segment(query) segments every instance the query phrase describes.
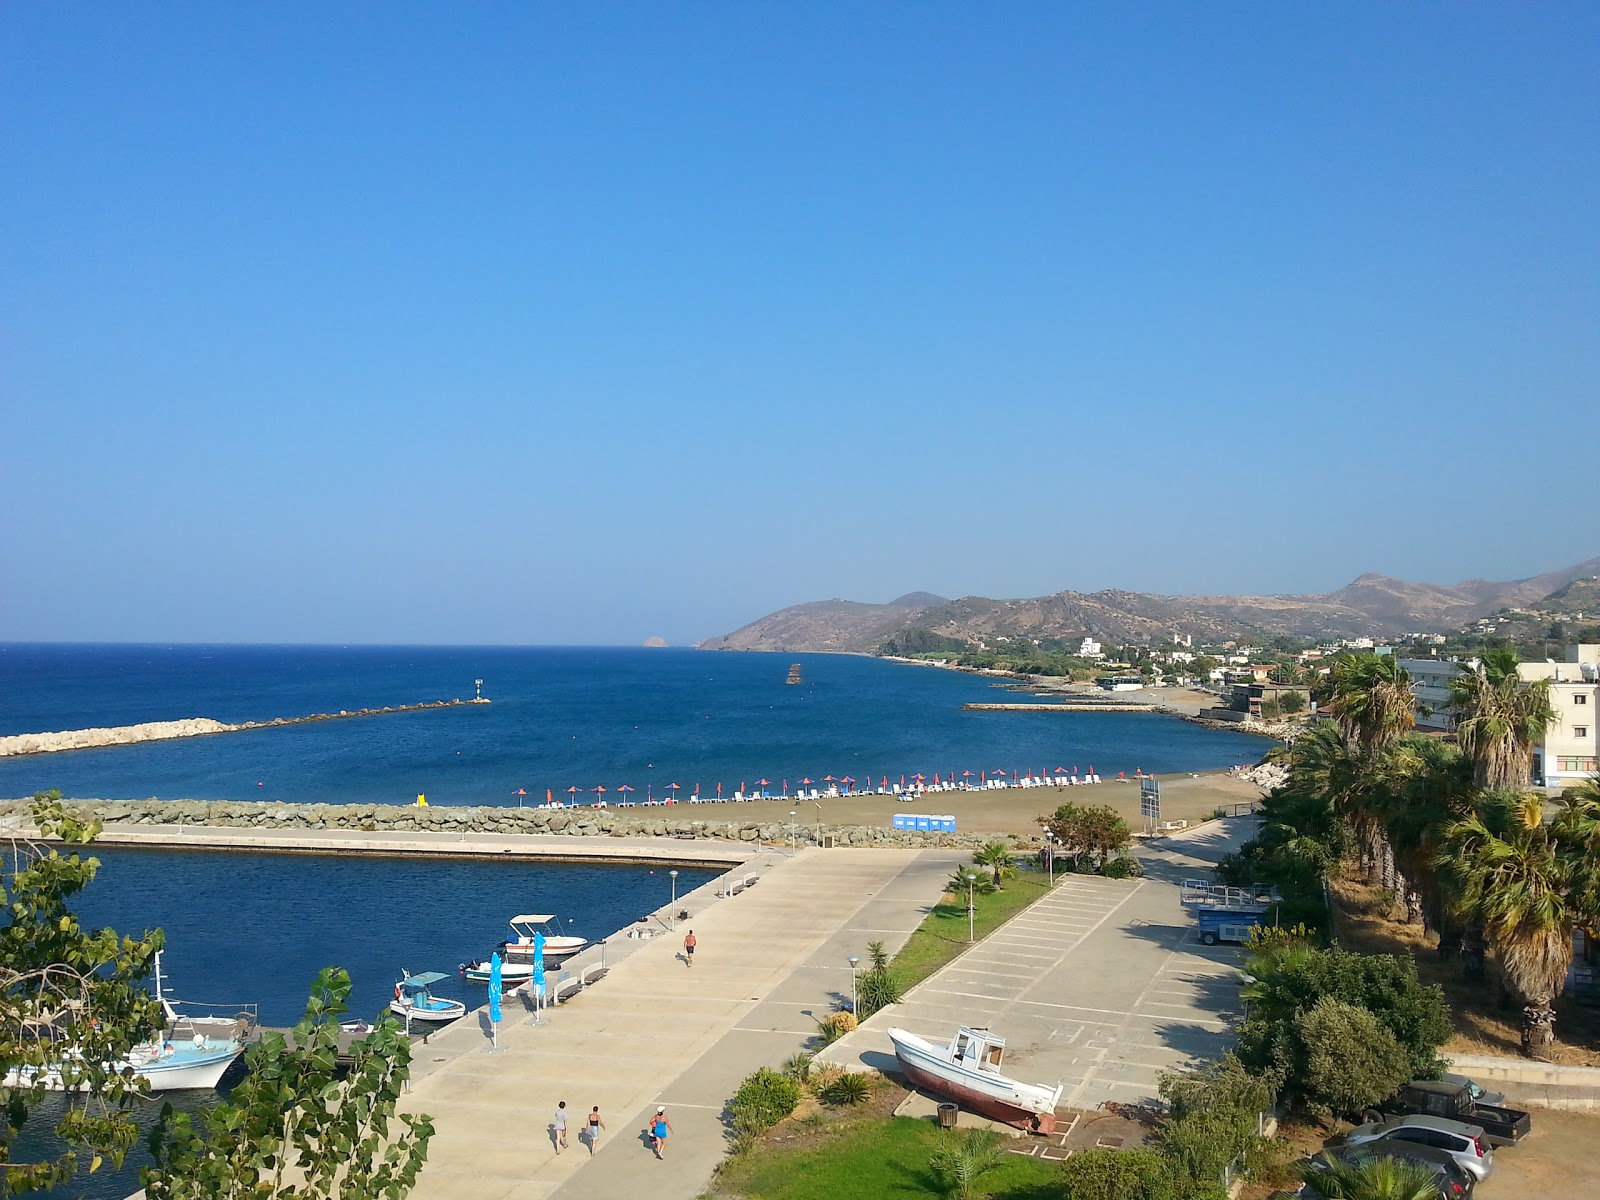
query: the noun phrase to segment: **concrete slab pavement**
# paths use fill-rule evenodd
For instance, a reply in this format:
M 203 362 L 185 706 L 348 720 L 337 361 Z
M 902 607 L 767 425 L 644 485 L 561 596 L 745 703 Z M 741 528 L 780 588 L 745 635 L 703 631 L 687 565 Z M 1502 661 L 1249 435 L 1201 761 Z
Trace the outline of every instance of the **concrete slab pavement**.
M 848 954 L 863 956 L 867 941 L 883 939 L 892 953 L 920 923 L 962 852 L 840 849 L 771 859 L 757 886 L 695 912 L 690 922 L 700 943 L 692 970 L 681 957 L 681 930 L 630 948 L 605 979 L 534 1026 L 515 998 L 507 997 L 498 1050 L 491 1050 L 473 1015 L 417 1050 L 418 1077 L 403 1107 L 432 1114 L 437 1131 L 415 1200 L 539 1200 L 550 1196 L 604 1200 L 649 1196 L 653 1200 L 687 1200 L 701 1193 L 727 1148 L 722 1110 L 744 1076 L 761 1065 L 777 1065 L 815 1034 L 815 1022 L 849 992 Z M 663 1162 L 653 1159 L 640 1135 L 657 1104 L 665 1104 L 674 1129 Z M 592 1105 L 598 1104 L 608 1126 L 592 1156 L 576 1135 Z M 549 1129 L 557 1100 L 569 1105 L 569 1149 L 557 1155 Z
M 1244 818 L 1208 824 L 1139 848 L 1147 875 L 1136 882 L 1084 876 L 1062 876 L 1057 888 L 911 991 L 903 1003 L 871 1017 L 861 1028 L 827 1049 L 818 1059 L 852 1068 L 892 1069 L 895 1059 L 885 1030 L 894 1025 L 934 1040 L 947 1040 L 960 1024 L 986 1025 L 1007 1040 L 1007 1064 L 1018 1077 L 1034 1082 L 1065 1082 L 1063 1106 L 1085 1110 L 1108 1101 L 1138 1103 L 1155 1099 L 1159 1073 L 1219 1054 L 1232 1043 L 1239 947 L 1199 945 L 1191 922 L 1178 903 L 1178 880 L 1204 872 L 1253 833 L 1255 821 Z

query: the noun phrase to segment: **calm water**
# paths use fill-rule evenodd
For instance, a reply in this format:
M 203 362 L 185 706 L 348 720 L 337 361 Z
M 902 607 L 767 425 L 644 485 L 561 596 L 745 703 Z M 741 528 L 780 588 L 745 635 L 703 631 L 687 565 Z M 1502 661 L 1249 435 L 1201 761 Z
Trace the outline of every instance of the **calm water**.
M 633 787 L 635 800 L 678 783 L 686 796 L 697 784 L 708 795 L 747 783 L 841 776 L 1097 767 L 1102 774 L 1204 770 L 1258 759 L 1268 742 L 1153 715 L 964 712 L 961 704 L 1005 697 L 981 677 L 851 656 L 738 654 L 669 650 L 566 648 L 0 646 L 0 735 L 203 716 L 231 722 L 471 696 L 478 677 L 493 705 L 333 722 L 0 761 L 0 797 L 56 787 L 71 797 L 264 798 L 298 801 L 407 803 L 420 793 L 441 804 L 517 803 L 519 787 L 533 802 L 570 789 Z M 802 662 L 803 686 L 783 684 L 791 661 Z

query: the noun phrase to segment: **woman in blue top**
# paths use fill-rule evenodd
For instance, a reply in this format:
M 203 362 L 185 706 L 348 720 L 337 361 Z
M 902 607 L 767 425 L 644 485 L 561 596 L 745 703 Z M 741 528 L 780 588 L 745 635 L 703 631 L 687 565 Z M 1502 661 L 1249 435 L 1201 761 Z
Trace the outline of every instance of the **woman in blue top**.
M 650 1129 L 652 1148 L 657 1158 L 662 1160 L 665 1142 L 671 1131 L 670 1121 L 666 1117 L 664 1107 L 659 1107 L 651 1123 Z

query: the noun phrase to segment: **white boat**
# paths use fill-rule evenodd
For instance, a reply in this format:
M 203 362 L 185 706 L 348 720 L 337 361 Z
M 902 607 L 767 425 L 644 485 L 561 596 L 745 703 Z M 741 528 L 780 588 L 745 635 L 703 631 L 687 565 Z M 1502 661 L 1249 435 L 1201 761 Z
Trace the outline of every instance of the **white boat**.
M 165 1013 L 165 1026 L 160 1035 L 134 1048 L 126 1058 L 112 1065 L 117 1069 L 131 1068 L 147 1082 L 151 1092 L 214 1088 L 235 1059 L 243 1052 L 257 1024 L 255 1005 L 204 1006 L 187 1004 L 186 1009 L 210 1008 L 207 1012 L 187 1011 L 165 995 L 160 952 L 156 952 L 154 974 L 156 998 Z M 65 1088 L 59 1068 L 44 1072 L 44 1086 L 56 1091 Z M 31 1071 L 8 1073 L 5 1086 L 18 1086 L 38 1077 Z
M 1021 1082 L 1000 1073 L 1005 1041 L 982 1028 L 960 1027 L 948 1043 L 935 1043 L 897 1027 L 887 1030 L 902 1070 L 910 1082 L 934 1094 L 947 1097 L 974 1112 L 1040 1135 L 1054 1132 L 1055 1111 L 1065 1087 L 1062 1083 L 1051 1087 Z
M 407 1020 L 423 1020 L 433 1022 L 448 1022 L 465 1015 L 466 1007 L 463 1002 L 433 996 L 430 990 L 432 986 L 448 979 L 447 975 L 437 972 L 428 972 L 412 975 L 403 971 L 401 981 L 396 985 L 394 998 L 389 1005 L 390 1011 Z
M 509 923 L 514 936 L 501 943 L 499 948 L 502 958 L 501 978 L 506 987 L 532 980 L 536 938 L 542 934 L 544 961 L 547 967 L 575 954 L 589 944 L 586 938 L 551 931 L 556 928 L 556 916 L 548 914 L 523 914 L 512 918 Z M 490 962 L 486 959 L 461 965 L 461 973 L 466 979 L 476 982 L 488 982 L 490 977 Z

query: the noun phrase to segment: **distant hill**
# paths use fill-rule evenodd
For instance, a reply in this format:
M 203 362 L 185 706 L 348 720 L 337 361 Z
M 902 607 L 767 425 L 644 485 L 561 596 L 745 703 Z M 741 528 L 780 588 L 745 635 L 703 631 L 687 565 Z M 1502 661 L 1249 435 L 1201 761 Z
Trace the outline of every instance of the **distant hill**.
M 1590 621 L 1600 621 L 1600 576 L 1587 576 L 1570 582 L 1545 597 L 1522 607 L 1534 607 L 1545 613 L 1578 616 Z
M 1334 593 L 1306 595 L 1232 596 L 1166 596 L 1114 590 L 1085 593 L 1067 590 L 1048 596 L 1011 600 L 972 597 L 950 600 L 916 591 L 885 605 L 835 599 L 792 606 L 701 644 L 705 649 L 873 652 L 891 635 L 912 626 L 971 643 L 1002 637 L 1073 638 L 1088 636 L 1115 643 L 1161 641 L 1178 632 L 1208 642 L 1280 635 L 1310 640 L 1446 631 L 1509 606 L 1530 607 L 1600 573 L 1600 557 L 1565 569 L 1514 582 L 1472 580 L 1448 587 L 1366 573 Z M 1575 602 L 1571 611 L 1590 611 Z

